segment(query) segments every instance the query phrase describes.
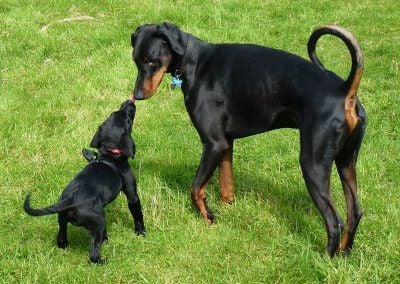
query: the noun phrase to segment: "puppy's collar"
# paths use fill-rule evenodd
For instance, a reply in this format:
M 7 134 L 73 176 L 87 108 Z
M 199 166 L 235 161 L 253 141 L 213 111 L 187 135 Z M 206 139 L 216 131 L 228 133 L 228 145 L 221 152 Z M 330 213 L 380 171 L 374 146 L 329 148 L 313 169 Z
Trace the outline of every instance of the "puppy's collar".
M 109 160 L 105 157 L 101 155 L 99 157 L 99 154 L 97 152 L 86 149 L 84 149 L 83 148 L 82 153 L 85 158 L 90 164 L 95 163 L 102 163 L 107 165 L 112 168 L 115 173 L 117 174 L 123 179 L 120 169 L 111 161 Z
M 95 163 L 102 163 L 107 165 L 113 169 L 115 173 L 118 173 L 116 174 L 121 175 L 120 170 L 116 167 L 118 166 L 115 166 L 112 162 L 100 157 L 94 161 L 92 162 Z

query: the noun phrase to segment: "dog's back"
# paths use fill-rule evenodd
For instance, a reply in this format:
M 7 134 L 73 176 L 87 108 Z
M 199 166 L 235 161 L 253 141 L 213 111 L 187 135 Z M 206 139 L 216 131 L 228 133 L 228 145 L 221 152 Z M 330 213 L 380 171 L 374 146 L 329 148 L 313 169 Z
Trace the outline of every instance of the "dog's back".
M 90 207 L 94 207 L 96 202 L 100 201 L 102 206 L 109 203 L 116 198 L 122 186 L 122 182 L 119 174 L 112 169 L 109 165 L 99 162 L 95 162 L 89 164 L 84 167 L 66 187 L 62 193 L 58 202 L 45 208 L 39 209 L 32 208 L 30 204 L 30 193 L 26 198 L 24 204 L 24 209 L 27 214 L 34 216 L 40 216 L 58 213 L 71 210 L 75 211 L 79 208 Z
M 84 200 L 87 200 L 94 197 L 99 198 L 103 204 L 107 204 L 114 199 L 115 199 L 122 186 L 121 176 L 116 172 L 107 164 L 99 162 L 94 162 L 85 166 L 85 167 L 67 186 L 61 196 L 61 199 L 69 198 L 73 198 L 74 203 L 78 204 Z

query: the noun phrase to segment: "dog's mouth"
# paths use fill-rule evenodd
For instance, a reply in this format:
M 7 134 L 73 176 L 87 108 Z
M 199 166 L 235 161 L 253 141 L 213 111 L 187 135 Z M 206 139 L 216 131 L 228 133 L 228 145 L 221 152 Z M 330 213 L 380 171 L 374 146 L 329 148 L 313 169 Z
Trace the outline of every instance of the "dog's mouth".
M 119 148 L 104 148 L 107 152 L 113 155 L 119 155 L 123 153 L 123 150 Z

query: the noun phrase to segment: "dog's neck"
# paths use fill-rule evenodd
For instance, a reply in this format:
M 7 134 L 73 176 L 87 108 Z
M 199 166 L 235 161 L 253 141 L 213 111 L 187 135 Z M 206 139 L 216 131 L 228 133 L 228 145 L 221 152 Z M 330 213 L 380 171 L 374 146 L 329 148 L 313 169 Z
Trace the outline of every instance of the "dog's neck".
M 189 89 L 192 87 L 195 80 L 195 74 L 197 66 L 192 62 L 197 62 L 199 57 L 206 58 L 209 54 L 213 54 L 211 51 L 215 45 L 205 42 L 191 35 L 189 35 L 188 43 L 184 54 L 179 63 L 173 65 L 170 72 L 172 76 L 180 78 L 182 80 L 182 84 L 181 88 L 183 93 L 185 97 L 189 94 Z
M 102 163 L 107 165 L 113 169 L 115 173 L 117 173 L 122 179 L 121 164 L 122 166 L 121 162 L 125 161 L 126 163 L 127 159 L 124 156 L 120 155 L 105 154 L 101 152 L 100 152 L 98 156 L 94 159 L 89 162 L 90 163 Z
M 195 39 L 192 35 L 188 34 L 188 38 L 186 46 L 185 52 L 182 57 L 179 63 L 179 64 L 170 70 L 170 73 L 173 75 L 177 75 L 179 76 L 185 72 L 185 68 L 191 56 L 192 52 L 193 44 Z

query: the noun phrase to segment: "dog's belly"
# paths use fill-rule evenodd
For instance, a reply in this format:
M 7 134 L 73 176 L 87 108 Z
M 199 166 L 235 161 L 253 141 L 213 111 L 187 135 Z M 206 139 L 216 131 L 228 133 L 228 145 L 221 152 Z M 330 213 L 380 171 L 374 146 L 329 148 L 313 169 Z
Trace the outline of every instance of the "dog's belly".
M 294 114 L 293 114 L 288 111 L 284 110 L 276 110 L 268 113 L 256 112 L 251 112 L 240 116 L 236 116 L 228 118 L 225 131 L 228 137 L 233 138 L 240 138 L 249 136 L 265 132 L 270 130 L 282 128 L 297 128 L 297 125 Z

